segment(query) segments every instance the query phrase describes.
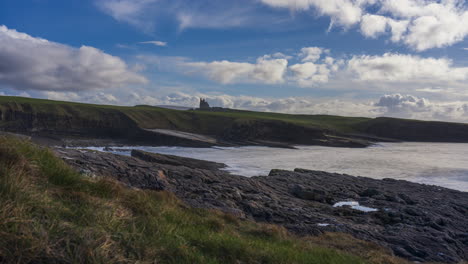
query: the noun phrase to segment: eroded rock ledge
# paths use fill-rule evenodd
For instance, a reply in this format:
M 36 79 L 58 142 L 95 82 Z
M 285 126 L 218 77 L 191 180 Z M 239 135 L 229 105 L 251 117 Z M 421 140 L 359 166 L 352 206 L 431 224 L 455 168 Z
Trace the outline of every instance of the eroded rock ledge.
M 56 153 L 82 173 L 91 176 L 105 176 L 114 178 L 132 187 L 157 190 L 167 190 L 173 192 L 190 206 L 204 208 L 215 208 L 242 217 L 259 221 L 283 225 L 292 232 L 301 235 L 314 235 L 326 231 L 347 232 L 358 238 L 375 242 L 381 245 L 391 248 L 396 255 L 415 261 L 430 261 L 455 262 L 468 259 L 468 193 L 432 186 L 391 179 L 378 180 L 362 177 L 300 169 L 292 171 L 272 170 L 269 175 L 249 178 L 229 174 L 221 170 L 224 164 L 165 155 L 156 155 L 140 151 L 132 151 L 132 157 L 83 150 L 57 149 Z M 361 206 L 378 209 L 372 212 L 364 212 L 348 207 L 334 207 L 335 202 L 350 201 L 359 202 Z

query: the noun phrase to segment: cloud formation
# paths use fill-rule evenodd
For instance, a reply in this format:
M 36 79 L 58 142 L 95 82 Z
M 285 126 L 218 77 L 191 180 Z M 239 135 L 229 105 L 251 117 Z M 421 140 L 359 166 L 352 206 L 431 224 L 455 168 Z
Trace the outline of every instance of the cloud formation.
M 329 16 L 332 24 L 337 24 L 349 28 L 354 25 L 360 24 L 360 30 L 364 36 L 374 38 L 380 35 L 389 34 L 392 42 L 405 44 L 417 51 L 422 51 L 433 48 L 439 48 L 452 45 L 463 40 L 468 34 L 468 12 L 465 1 L 461 0 L 438 1 L 434 0 L 330 0 L 326 1 L 318 0 L 260 0 L 265 4 L 277 8 L 285 8 L 306 11 L 312 8 L 321 15 Z
M 270 26 L 275 19 L 270 16 L 268 17 L 262 13 L 258 13 L 256 4 L 251 0 L 223 1 L 197 0 L 198 1 L 188 0 L 94 0 L 97 6 L 105 13 L 111 16 L 118 21 L 124 22 L 132 25 L 142 30 L 147 33 L 151 33 L 158 25 L 157 23 L 163 18 L 170 19 L 178 25 L 179 30 L 191 28 L 229 28 L 255 25 L 257 26 L 266 25 Z
M 353 56 L 347 63 L 347 70 L 354 74 L 358 80 L 369 81 L 402 82 L 413 82 L 426 83 L 429 85 L 440 83 L 444 84 L 456 82 L 462 82 L 468 80 L 468 67 L 456 67 L 451 60 L 444 58 L 433 58 L 431 57 L 425 58 L 413 55 L 407 55 L 391 53 L 386 53 L 380 56 L 371 56 L 367 55 L 357 56 Z
M 259 57 L 255 63 L 241 62 L 233 62 L 225 60 L 221 61 L 205 62 L 187 62 L 182 65 L 189 68 L 193 72 L 200 73 L 206 76 L 210 79 L 223 84 L 240 83 L 256 83 L 275 84 L 284 82 L 284 76 L 287 69 L 288 61 L 285 59 L 276 59 L 268 57 Z
M 322 56 L 330 51 L 319 47 L 305 47 L 295 56 L 289 56 L 282 53 L 268 54 L 258 58 L 255 63 L 247 62 L 236 62 L 224 60 L 220 61 L 204 62 L 193 62 L 185 60 L 181 61 L 177 58 L 174 58 L 175 62 L 187 73 L 194 74 L 200 74 L 211 80 L 222 84 L 245 83 L 279 84 L 288 82 L 301 87 L 312 87 L 320 83 L 324 83 L 328 82 L 330 74 L 338 70 L 338 65 L 333 58 Z M 299 60 L 304 63 L 294 64 L 288 67 L 289 60 Z
M 442 93 L 446 91 L 446 95 L 462 94 L 466 87 L 466 81 L 468 81 L 468 67 L 455 66 L 452 60 L 445 58 L 423 57 L 415 55 L 392 53 L 386 53 L 382 55 L 357 55 L 338 58 L 334 58 L 331 51 L 318 47 L 304 47 L 292 57 L 282 53 L 260 56 L 256 62 L 230 61 L 225 60 L 208 62 L 194 62 L 187 58 L 183 59 L 175 57 L 172 64 L 179 65 L 172 68 L 177 71 L 205 77 L 210 80 L 223 84 L 243 83 L 278 84 L 285 84 L 297 87 L 331 89 L 335 90 L 352 89 L 356 91 L 373 90 L 400 92 L 406 91 L 430 93 Z M 164 65 L 166 69 L 171 68 L 171 59 L 166 56 Z
M 351 0 L 281 0 L 261 0 L 263 3 L 273 7 L 286 8 L 293 10 L 299 10 L 306 11 L 313 8 L 321 15 L 329 16 L 333 23 L 345 26 L 350 26 L 355 24 L 359 22 L 363 13 L 362 6 L 369 2 L 368 0 L 353 1 Z
M 45 90 L 49 91 L 84 90 L 113 88 L 136 83 L 146 83 L 147 81 L 144 77 L 129 69 L 125 62 L 119 58 L 105 53 L 95 48 L 88 46 L 76 48 L 35 37 L 9 29 L 5 26 L 0 26 L 0 72 L 0 83 L 19 90 Z
M 319 0 L 265 0 L 249 1 L 245 0 L 233 1 L 214 1 L 202 0 L 196 1 L 178 0 L 95 0 L 100 9 L 117 20 L 132 24 L 146 31 L 152 31 L 158 17 L 170 16 L 176 20 L 180 29 L 193 28 L 217 28 L 240 27 L 267 25 L 264 21 L 278 21 L 282 19 L 273 18 L 274 14 L 262 12 L 257 8 L 257 3 L 277 9 L 285 9 L 296 12 L 308 12 L 329 17 L 331 21 L 330 26 L 336 25 L 349 29 L 358 25 L 362 34 L 366 37 L 375 38 L 379 36 L 389 36 L 390 41 L 406 45 L 417 51 L 422 51 L 433 48 L 439 48 L 452 45 L 465 39 L 468 34 L 468 9 L 464 0 Z
M 410 95 L 392 94 L 382 96 L 375 104 L 375 106 L 383 108 L 383 114 L 387 116 L 405 118 L 429 120 L 455 121 L 460 122 L 468 122 L 468 102 L 452 102 L 448 103 L 444 102 L 433 103 L 427 99 Z
M 143 42 L 138 42 L 141 44 L 151 44 L 157 46 L 163 47 L 167 46 L 167 42 L 159 41 L 145 41 Z
M 133 25 L 141 28 L 145 31 L 151 31 L 153 28 L 153 24 L 144 22 L 141 18 L 151 5 L 159 1 L 157 0 L 97 0 L 96 3 L 99 8 L 106 13 L 111 16 L 116 20 L 126 22 Z

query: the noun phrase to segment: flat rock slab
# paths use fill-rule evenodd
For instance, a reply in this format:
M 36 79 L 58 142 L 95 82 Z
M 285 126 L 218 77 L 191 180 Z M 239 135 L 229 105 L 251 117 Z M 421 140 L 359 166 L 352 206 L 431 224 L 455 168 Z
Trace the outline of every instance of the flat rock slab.
M 227 166 L 225 164 L 208 161 L 190 158 L 182 157 L 171 155 L 165 155 L 154 153 L 149 153 L 144 151 L 138 150 L 132 150 L 130 155 L 144 161 L 161 164 L 167 165 L 180 166 L 185 166 L 194 169 L 218 170 Z
M 56 152 L 69 164 L 84 174 L 91 176 L 106 176 L 114 178 L 132 187 L 156 190 L 167 190 L 173 192 L 190 206 L 201 208 L 212 208 L 257 221 L 279 224 L 299 235 L 315 235 L 327 231 L 348 233 L 358 238 L 374 242 L 392 249 L 396 255 L 415 261 L 457 262 L 461 260 L 468 260 L 468 193 L 438 187 L 391 179 L 378 180 L 362 177 L 300 169 L 294 171 L 272 170 L 269 176 L 261 176 L 249 178 L 230 174 L 219 169 L 219 164 L 210 164 L 197 160 L 188 161 L 180 157 L 139 152 L 134 152 L 135 158 L 85 150 L 57 149 Z M 344 201 L 357 203 L 362 207 L 332 206 Z M 365 212 L 352 208 L 363 208 L 377 209 Z
M 195 141 L 198 141 L 215 145 L 216 144 L 218 143 L 216 139 L 212 137 L 204 135 L 192 133 L 166 129 L 146 129 L 144 130 L 149 131 L 158 134 L 164 134 L 162 135 L 177 137 Z

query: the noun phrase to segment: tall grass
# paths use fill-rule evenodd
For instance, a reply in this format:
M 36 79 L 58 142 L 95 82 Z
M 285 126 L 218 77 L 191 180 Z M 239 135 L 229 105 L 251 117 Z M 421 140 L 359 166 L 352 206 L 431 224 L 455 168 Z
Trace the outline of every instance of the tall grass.
M 370 248 L 378 257 L 371 258 L 358 252 L 351 254 L 320 245 L 321 242 L 296 238 L 287 233 L 283 228 L 240 220 L 232 216 L 213 211 L 188 208 L 170 193 L 140 190 L 127 188 L 112 180 L 103 178 L 94 180 L 78 174 L 55 156 L 51 151 L 11 137 L 0 137 L 0 263 L 286 263 L 364 263 L 368 262 L 383 263 L 399 263 L 397 259 L 383 253 L 380 248 Z

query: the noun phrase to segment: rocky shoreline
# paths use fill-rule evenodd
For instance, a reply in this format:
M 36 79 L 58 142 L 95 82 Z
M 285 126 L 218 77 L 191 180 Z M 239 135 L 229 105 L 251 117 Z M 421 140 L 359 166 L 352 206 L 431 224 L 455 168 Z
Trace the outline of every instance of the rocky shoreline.
M 452 263 L 468 259 L 468 193 L 438 187 L 391 179 L 378 180 L 362 177 L 300 169 L 292 171 L 272 170 L 268 176 L 260 176 L 249 178 L 230 174 L 222 170 L 225 164 L 167 155 L 153 154 L 134 150 L 131 157 L 93 151 L 57 148 L 55 152 L 65 161 L 83 174 L 93 177 L 112 177 L 132 187 L 172 192 L 191 207 L 217 209 L 247 219 L 281 225 L 297 235 L 315 235 L 325 232 L 346 232 L 360 239 L 374 242 L 393 250 L 394 254 L 412 261 L 435 261 Z M 349 202 L 350 206 L 338 206 L 340 202 Z

